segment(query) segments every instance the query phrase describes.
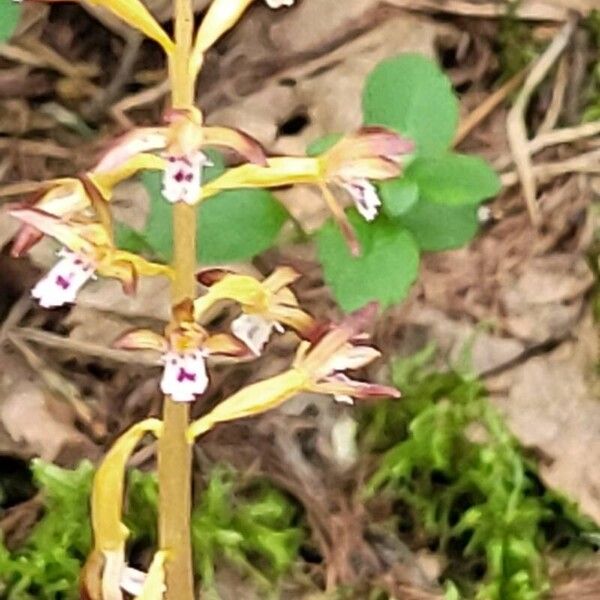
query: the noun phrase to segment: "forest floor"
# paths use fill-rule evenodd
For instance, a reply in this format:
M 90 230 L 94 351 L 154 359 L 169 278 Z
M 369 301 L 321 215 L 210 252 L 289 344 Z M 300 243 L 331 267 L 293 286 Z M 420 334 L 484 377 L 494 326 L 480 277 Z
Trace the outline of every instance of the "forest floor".
M 406 302 L 383 313 L 375 329 L 375 341 L 390 360 L 389 372 L 408 398 L 407 408 L 378 407 L 354 414 L 311 397 L 299 397 L 281 410 L 252 422 L 224 426 L 207 436 L 197 450 L 197 489 L 217 502 L 234 502 L 235 514 L 220 514 L 202 500 L 196 523 L 212 532 L 201 553 L 216 560 L 215 583 L 223 599 L 259 597 L 265 588 L 285 598 L 349 597 L 448 598 L 468 597 L 525 600 L 546 596 L 566 599 L 600 599 L 600 566 L 595 551 L 600 538 L 600 413 L 598 367 L 598 199 L 600 192 L 600 16 L 591 0 L 523 0 L 510 8 L 503 2 L 412 0 L 301 0 L 293 10 L 273 13 L 260 5 L 209 54 L 200 83 L 199 102 L 209 122 L 245 129 L 273 153 L 303 154 L 308 142 L 332 131 L 351 131 L 360 124 L 360 92 L 367 74 L 379 60 L 408 51 L 438 58 L 460 98 L 461 123 L 455 148 L 485 157 L 501 176 L 503 191 L 488 207 L 479 236 L 465 248 L 425 256 L 417 283 Z M 144 280 L 136 297 L 124 299 L 112 282 L 99 282 L 83 292 L 76 307 L 50 312 L 35 307 L 28 290 L 52 261 L 53 245 L 41 243 L 27 260 L 11 259 L 9 249 L 16 227 L 3 208 L 22 197 L 38 182 L 87 170 L 112 136 L 131 126 L 158 122 L 167 90 L 165 62 L 153 46 L 74 5 L 47 6 L 31 2 L 16 36 L 0 53 L 0 532 L 13 553 L 27 539 L 43 511 L 44 499 L 31 483 L 28 464 L 34 457 L 70 469 L 86 459 L 96 463 L 120 431 L 160 409 L 157 367 L 111 349 L 112 342 L 134 323 L 161 325 L 167 320 L 167 290 Z M 521 515 L 539 511 L 533 521 L 508 523 L 497 538 L 507 545 L 514 529 L 532 527 L 522 566 L 493 569 L 492 544 L 470 544 L 455 527 L 469 507 L 485 507 L 481 537 L 496 540 L 492 522 L 501 521 L 510 504 L 490 507 L 494 481 L 509 494 L 520 487 L 514 473 L 523 480 Z M 298 296 L 319 318 L 339 316 L 310 247 L 284 245 L 257 258 L 254 266 L 263 273 L 292 255 L 304 265 Z M 285 341 L 270 358 L 236 370 L 219 366 L 203 408 L 245 383 L 280 371 L 285 363 Z M 327 218 L 321 204 L 304 191 L 284 191 L 282 201 L 309 233 Z M 123 220 L 134 227 L 142 222 L 149 202 L 140 183 L 119 187 L 115 204 Z M 448 435 L 439 441 L 455 462 L 438 464 L 415 442 L 426 415 L 435 416 Z M 462 478 L 461 469 L 474 469 L 480 482 L 486 467 L 482 447 L 509 468 L 481 484 Z M 146 472 L 153 464 L 152 446 L 137 452 L 132 465 Z M 150 507 L 153 484 L 139 474 L 138 501 Z M 413 461 L 410 477 L 393 470 L 388 457 Z M 278 513 L 259 530 L 251 515 L 262 508 Z M 52 473 L 38 464 L 38 487 L 53 489 Z M 246 536 L 247 543 L 224 543 L 220 529 Z M 168 2 L 152 0 L 151 9 L 168 20 Z M 48 595 L 8 597 L 70 598 L 71 590 Z M 419 362 L 413 355 L 434 344 L 436 350 Z M 511 577 L 520 571 L 532 580 L 520 587 Z M 203 577 L 213 577 L 212 568 L 199 560 Z M 136 521 L 140 541 L 150 534 Z M 299 210 L 298 193 L 310 198 Z M 446 409 L 449 399 L 462 409 Z

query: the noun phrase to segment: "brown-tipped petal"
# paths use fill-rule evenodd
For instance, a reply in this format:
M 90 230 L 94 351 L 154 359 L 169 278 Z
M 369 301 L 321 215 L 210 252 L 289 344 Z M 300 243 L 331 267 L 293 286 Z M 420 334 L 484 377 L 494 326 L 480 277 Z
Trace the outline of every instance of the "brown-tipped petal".
M 117 340 L 113 345 L 116 349 L 133 350 L 152 350 L 164 353 L 168 351 L 169 346 L 167 340 L 162 336 L 150 330 L 144 329 L 140 329 L 129 332 Z
M 103 277 L 118 279 L 121 283 L 125 294 L 132 295 L 136 292 L 139 279 L 137 270 L 131 261 L 109 258 L 102 261 L 97 265 L 96 270 L 97 274 Z
M 244 358 L 254 356 L 251 350 L 239 339 L 229 334 L 216 334 L 209 337 L 203 344 L 203 349 L 210 355 L 218 355 L 239 358 Z
M 159 150 L 164 148 L 166 144 L 166 132 L 165 128 L 159 127 L 148 127 L 135 129 L 117 139 L 105 153 L 92 172 L 101 172 L 114 170 L 122 165 L 134 156 L 143 153 Z
M 66 247 L 75 252 L 83 252 L 93 255 L 95 244 L 107 243 L 106 235 L 102 233 L 105 229 L 91 226 L 78 226 L 70 224 L 55 216 L 33 208 L 17 208 L 9 211 L 9 215 L 36 229 L 44 234 L 54 238 Z M 84 236 L 89 233 L 91 237 L 89 239 Z
M 267 166 L 267 157 L 260 143 L 247 134 L 239 130 L 235 129 L 220 127 L 204 127 L 202 130 L 204 145 L 213 145 L 227 147 L 233 149 L 241 156 L 251 163 L 263 166 Z
M 348 396 L 359 399 L 380 398 L 398 398 L 402 395 L 396 388 L 389 386 L 354 380 L 340 374 L 336 374 L 323 380 L 311 387 L 311 390 L 319 393 L 328 394 L 336 396 Z
M 102 572 L 105 562 L 102 553 L 97 550 L 92 550 L 85 563 L 80 573 L 80 596 L 81 600 L 102 600 L 102 592 L 101 588 Z
M 82 174 L 79 179 L 84 190 L 86 196 L 99 219 L 102 224 L 108 231 L 112 231 L 112 215 L 108 206 L 108 203 L 103 196 L 100 190 L 96 187 L 94 183 L 86 174 Z
M 31 225 L 23 225 L 14 237 L 10 253 L 12 257 L 19 258 L 25 254 L 43 238 L 43 233 Z
M 314 330 L 315 324 L 314 318 L 297 306 L 288 306 L 279 304 L 273 307 L 269 312 L 269 317 L 275 321 L 287 326 L 295 331 L 304 339 L 309 339 L 309 337 Z
M 202 285 L 206 287 L 210 287 L 217 283 L 223 279 L 228 275 L 235 273 L 233 271 L 226 269 L 216 268 L 211 269 L 206 269 L 201 271 L 196 274 L 196 280 Z
M 173 317 L 176 324 L 181 325 L 185 323 L 193 323 L 194 307 L 193 301 L 189 298 L 186 298 L 173 307 Z

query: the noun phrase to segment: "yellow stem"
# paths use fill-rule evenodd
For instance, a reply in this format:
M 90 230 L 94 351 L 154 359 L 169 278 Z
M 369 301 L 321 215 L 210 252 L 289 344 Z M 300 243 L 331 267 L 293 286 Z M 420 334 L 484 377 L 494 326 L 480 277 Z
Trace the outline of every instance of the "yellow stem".
M 194 600 L 194 595 L 190 523 L 191 503 L 191 476 L 192 462 L 191 445 L 187 442 L 186 433 L 189 421 L 189 404 L 177 403 L 165 397 L 163 415 L 164 431 L 159 443 L 158 469 L 160 490 L 159 499 L 159 535 L 160 547 L 168 552 L 168 559 L 165 566 L 166 584 L 165 600 Z M 173 218 L 174 244 L 174 254 L 173 267 L 175 275 L 172 287 L 173 307 L 186 298 L 193 298 L 195 294 L 196 242 L 196 216 L 194 208 L 179 202 L 174 208 Z M 194 23 L 191 0 L 174 0 L 176 47 L 169 64 L 173 108 L 185 109 L 194 105 L 194 82 L 189 76 L 188 68 L 192 44 Z

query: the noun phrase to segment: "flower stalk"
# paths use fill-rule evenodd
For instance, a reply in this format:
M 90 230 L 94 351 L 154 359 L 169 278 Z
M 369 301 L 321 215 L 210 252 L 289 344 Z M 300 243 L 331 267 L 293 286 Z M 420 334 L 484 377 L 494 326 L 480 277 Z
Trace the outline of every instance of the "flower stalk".
M 189 419 L 189 404 L 172 402 L 167 396 L 164 403 L 163 416 L 163 434 L 159 442 L 158 457 L 159 499 L 159 546 L 169 552 L 169 558 L 165 565 L 166 587 L 165 600 L 194 600 L 194 586 L 192 564 L 190 519 L 192 503 L 191 491 L 192 471 L 192 446 L 187 442 L 186 435 Z M 174 231 L 172 301 L 174 308 L 186 299 L 195 297 L 196 237 L 196 210 L 185 203 L 178 203 L 174 205 L 173 224 Z M 188 68 L 192 45 L 194 21 L 191 0 L 174 0 L 175 30 L 176 48 L 170 58 L 169 69 L 172 92 L 172 108 L 177 109 L 192 109 L 194 101 L 194 79 L 189 76 Z

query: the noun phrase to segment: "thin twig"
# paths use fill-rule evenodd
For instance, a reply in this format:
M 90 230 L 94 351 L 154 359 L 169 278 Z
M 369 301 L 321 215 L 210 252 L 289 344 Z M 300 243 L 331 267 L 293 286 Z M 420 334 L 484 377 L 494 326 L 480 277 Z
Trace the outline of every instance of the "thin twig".
M 106 112 L 107 107 L 112 104 L 118 97 L 129 80 L 139 54 L 142 44 L 143 38 L 138 32 L 130 32 L 126 39 L 126 44 L 121 57 L 117 70 L 108 86 L 93 98 L 85 109 L 85 115 L 88 119 L 95 120 Z
M 524 80 L 528 69 L 524 69 L 508 80 L 465 118 L 460 125 L 454 140 L 454 146 L 458 145 L 483 121 L 514 91 L 521 85 Z
M 568 57 L 564 56 L 560 60 L 553 88 L 550 104 L 542 122 L 537 131 L 537 136 L 551 131 L 555 128 L 562 110 L 569 77 L 568 68 Z
M 533 166 L 533 172 L 536 179 L 542 182 L 546 182 L 561 175 L 573 173 L 591 173 L 600 174 L 600 150 L 596 150 L 591 152 L 585 153 L 563 161 L 543 163 Z M 515 170 L 501 175 L 502 184 L 506 187 L 510 187 L 519 183 L 520 179 L 519 175 Z
M 161 365 L 160 358 L 150 358 L 142 353 L 132 353 L 127 351 L 110 348 L 87 342 L 69 339 L 59 335 L 39 330 L 34 328 L 24 327 L 15 330 L 13 334 L 23 339 L 37 343 L 45 346 L 103 359 L 114 362 L 128 364 L 133 364 L 151 367 L 156 367 Z
M 545 149 L 556 145 L 572 143 L 585 138 L 591 138 L 600 134 L 600 121 L 594 121 L 577 126 L 559 129 L 554 130 L 536 137 L 528 143 L 528 152 L 532 156 Z M 512 162 L 512 156 L 507 154 L 500 157 L 493 164 L 494 168 L 501 171 L 509 167 Z
M 0 148 L 12 150 L 26 155 L 39 156 L 62 159 L 72 159 L 74 151 L 60 146 L 51 141 L 17 140 L 9 138 L 0 139 Z
M 514 105 L 510 111 L 507 120 L 507 133 L 509 143 L 522 187 L 527 207 L 532 223 L 537 227 L 541 222 L 541 214 L 537 201 L 537 186 L 531 156 L 528 150 L 528 139 L 525 115 L 531 96 L 545 77 L 565 49 L 575 30 L 575 19 L 571 18 L 563 27 L 546 50 L 535 62 Z
M 170 88 L 169 81 L 165 81 L 123 99 L 113 106 L 110 111 L 117 122 L 126 128 L 132 128 L 135 124 L 127 117 L 126 112 L 133 109 L 149 104 L 153 104 L 168 93 Z

